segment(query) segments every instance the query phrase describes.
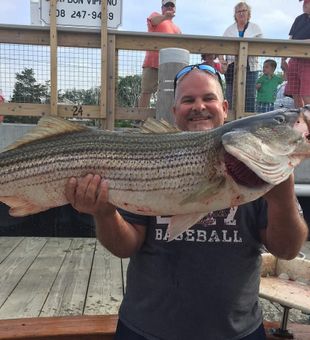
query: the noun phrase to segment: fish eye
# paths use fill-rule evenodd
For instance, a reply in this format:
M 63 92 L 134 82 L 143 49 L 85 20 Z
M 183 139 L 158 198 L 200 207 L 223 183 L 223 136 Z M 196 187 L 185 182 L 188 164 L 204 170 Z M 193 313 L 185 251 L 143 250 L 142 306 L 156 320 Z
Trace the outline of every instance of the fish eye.
M 277 123 L 281 124 L 285 123 L 286 120 L 284 115 L 278 115 L 274 117 L 274 119 Z

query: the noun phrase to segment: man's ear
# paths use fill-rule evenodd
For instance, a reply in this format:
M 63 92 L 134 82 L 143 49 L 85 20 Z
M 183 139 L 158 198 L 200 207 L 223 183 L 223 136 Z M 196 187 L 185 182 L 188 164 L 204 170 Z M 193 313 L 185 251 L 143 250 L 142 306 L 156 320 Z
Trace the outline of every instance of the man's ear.
M 223 106 L 224 115 L 224 119 L 225 121 L 228 117 L 228 110 L 229 106 L 228 101 L 224 99 L 222 104 Z

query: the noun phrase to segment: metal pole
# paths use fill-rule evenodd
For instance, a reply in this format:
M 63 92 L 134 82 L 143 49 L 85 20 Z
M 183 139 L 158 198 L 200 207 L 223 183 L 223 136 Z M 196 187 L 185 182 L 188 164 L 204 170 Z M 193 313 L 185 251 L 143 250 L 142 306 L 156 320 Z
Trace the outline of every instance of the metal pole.
M 172 124 L 174 123 L 174 119 L 172 113 L 172 109 L 174 101 L 174 97 L 173 84 L 174 78 L 177 72 L 185 66 L 189 64 L 189 51 L 184 49 L 176 48 L 167 48 L 159 50 L 159 56 L 158 89 L 157 96 L 156 115 L 156 119 L 163 119 Z

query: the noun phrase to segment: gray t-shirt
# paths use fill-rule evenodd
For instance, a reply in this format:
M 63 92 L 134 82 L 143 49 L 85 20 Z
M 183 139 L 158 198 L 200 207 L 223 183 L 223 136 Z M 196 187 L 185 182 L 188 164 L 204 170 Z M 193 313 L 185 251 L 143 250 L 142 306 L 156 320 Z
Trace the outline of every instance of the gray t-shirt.
M 119 313 L 120 318 L 127 327 L 151 340 L 228 340 L 239 339 L 255 331 L 262 322 L 262 314 L 258 299 L 261 259 L 260 252 L 259 229 L 267 226 L 267 208 L 264 199 L 260 199 L 241 206 L 210 213 L 198 223 L 175 240 L 167 242 L 166 230 L 169 218 L 140 216 L 121 211 L 125 219 L 129 222 L 147 226 L 147 233 L 144 245 L 130 260 L 127 275 L 127 288 Z

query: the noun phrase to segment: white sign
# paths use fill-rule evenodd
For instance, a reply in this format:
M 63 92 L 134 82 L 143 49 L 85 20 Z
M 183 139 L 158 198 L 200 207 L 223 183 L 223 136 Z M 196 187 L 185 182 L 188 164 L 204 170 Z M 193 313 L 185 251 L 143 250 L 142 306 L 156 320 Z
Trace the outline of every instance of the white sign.
M 57 25 L 62 26 L 75 26 L 93 28 L 101 28 L 101 0 L 57 0 L 57 10 L 56 8 Z M 122 0 L 107 0 L 107 24 L 108 28 L 116 28 L 121 24 Z M 50 0 L 40 0 L 40 19 L 46 24 L 50 25 Z

